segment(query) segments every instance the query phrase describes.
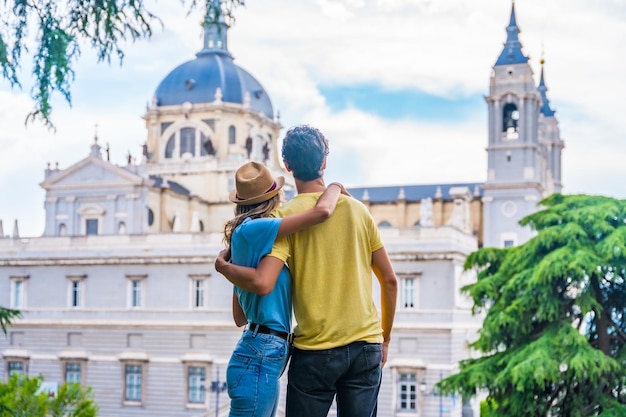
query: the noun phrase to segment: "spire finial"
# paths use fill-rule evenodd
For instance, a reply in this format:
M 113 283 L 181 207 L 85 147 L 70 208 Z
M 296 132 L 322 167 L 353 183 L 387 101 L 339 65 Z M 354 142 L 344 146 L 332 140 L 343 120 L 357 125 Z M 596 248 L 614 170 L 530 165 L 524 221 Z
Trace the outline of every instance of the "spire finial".
M 203 23 L 204 33 L 203 50 L 198 53 L 198 55 L 205 54 L 209 51 L 225 53 L 230 55 L 227 49 L 227 31 L 229 27 L 224 18 L 224 11 L 222 5 L 222 0 L 207 0 L 207 7 Z
M 555 112 L 551 107 L 549 101 L 547 97 L 547 91 L 548 89 L 545 82 L 544 73 L 544 68 L 545 60 L 543 56 L 544 55 L 542 46 L 542 56 L 540 60 L 541 67 L 540 80 L 539 84 L 537 89 L 541 96 L 542 102 L 540 109 L 540 111 L 545 117 L 549 117 L 554 116 Z
M 98 143 L 98 135 L 97 130 L 98 126 L 97 122 L 94 126 L 95 131 L 94 136 L 94 142 L 91 147 L 91 151 L 90 155 L 98 158 L 102 158 L 101 153 L 101 147 Z
M 516 22 L 515 3 L 513 0 L 511 6 L 511 11 L 509 24 L 506 29 L 507 33 L 507 38 L 503 49 L 495 65 L 497 66 L 501 65 L 522 64 L 528 62 L 528 57 L 525 56 L 522 50 L 522 45 L 519 39 L 519 33 L 521 32 Z

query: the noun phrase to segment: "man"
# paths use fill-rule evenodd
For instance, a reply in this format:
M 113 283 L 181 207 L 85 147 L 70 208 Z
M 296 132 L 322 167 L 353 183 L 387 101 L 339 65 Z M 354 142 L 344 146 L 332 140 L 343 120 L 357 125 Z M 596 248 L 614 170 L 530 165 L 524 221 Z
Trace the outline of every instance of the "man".
M 366 417 L 375 415 L 383 367 L 386 361 L 395 311 L 397 291 L 397 280 L 375 224 L 367 209 L 355 199 L 341 195 L 333 215 L 325 222 L 276 241 L 270 254 L 263 259 L 255 271 L 226 263 L 222 253 L 216 261 L 216 269 L 234 283 L 250 291 L 262 294 L 270 291 L 283 262 L 287 262 L 293 275 L 293 305 L 297 325 L 294 331 L 294 347 L 289 368 L 286 413 L 292 417 L 325 417 L 336 396 L 338 415 L 350 417 Z M 282 217 L 311 208 L 325 188 L 323 177 L 329 145 L 319 129 L 304 125 L 290 129 L 283 140 L 282 155 L 286 168 L 294 175 L 298 195 L 275 212 L 277 217 Z M 382 316 L 380 319 L 372 297 L 372 270 L 380 283 Z

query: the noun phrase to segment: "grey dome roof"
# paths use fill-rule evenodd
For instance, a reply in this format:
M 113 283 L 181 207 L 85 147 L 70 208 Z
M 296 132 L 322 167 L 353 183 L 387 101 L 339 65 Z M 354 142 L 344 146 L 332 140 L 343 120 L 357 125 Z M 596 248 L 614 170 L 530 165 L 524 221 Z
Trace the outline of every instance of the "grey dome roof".
M 197 54 L 195 59 L 179 65 L 164 78 L 156 89 L 155 96 L 157 106 L 181 105 L 186 101 L 194 104 L 214 102 L 217 89 L 221 89 L 222 101 L 229 103 L 243 104 L 247 92 L 250 98 L 250 106 L 253 111 L 262 113 L 271 119 L 275 117 L 269 96 L 259 82 L 249 73 L 235 64 L 231 55 L 226 48 L 226 29 L 225 25 L 220 32 L 208 27 L 205 31 L 205 44 L 203 49 Z M 216 43 L 211 41 L 217 39 Z

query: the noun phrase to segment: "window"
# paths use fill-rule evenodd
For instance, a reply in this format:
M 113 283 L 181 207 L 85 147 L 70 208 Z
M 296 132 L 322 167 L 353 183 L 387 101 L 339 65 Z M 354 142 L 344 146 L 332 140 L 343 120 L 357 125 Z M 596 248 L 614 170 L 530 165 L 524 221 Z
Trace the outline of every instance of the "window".
M 152 226 L 154 223 L 154 213 L 152 209 L 148 208 L 147 210 L 148 218 L 148 226 Z
M 142 365 L 138 364 L 125 364 L 124 367 L 125 371 L 125 375 L 124 400 L 131 402 L 141 402 L 142 398 Z
M 205 388 L 206 372 L 206 368 L 202 366 L 188 366 L 188 403 L 193 404 L 204 404 L 205 400 Z
M 66 231 L 66 225 L 64 223 L 60 223 L 58 229 L 58 235 L 61 236 L 65 236 L 67 232 Z
M 72 281 L 71 284 L 71 306 L 74 307 L 78 307 L 80 306 L 81 294 L 81 282 L 79 281 Z
M 125 222 L 119 222 L 118 227 L 118 234 L 126 234 L 126 227 Z
M 402 306 L 406 309 L 412 309 L 416 308 L 416 279 L 413 277 L 409 277 L 405 278 L 402 278 L 401 282 L 402 284 Z
M 24 282 L 22 281 L 16 281 L 12 284 L 14 284 L 13 293 L 13 307 L 15 307 L 20 308 L 24 306 Z
M 66 362 L 65 365 L 65 383 L 74 383 L 81 384 L 81 371 L 82 367 L 80 362 Z
M 92 204 L 88 204 L 79 208 L 78 213 L 80 215 L 82 224 L 82 228 L 81 232 L 85 235 L 96 235 L 101 233 L 101 225 L 103 222 L 105 211 L 102 207 L 97 205 Z
M 97 235 L 98 233 L 98 219 L 86 219 L 85 224 L 85 234 L 88 235 Z
M 187 153 L 194 157 L 195 153 L 195 128 L 184 128 L 180 130 L 180 157 Z
M 26 300 L 26 295 L 27 280 L 29 276 L 10 276 L 11 283 L 10 304 L 11 308 L 20 309 L 26 308 L 27 305 Z
M 165 122 L 161 123 L 161 134 L 162 134 L 174 123 L 172 122 Z
M 501 236 L 501 247 L 506 248 L 514 247 L 516 245 L 517 239 L 517 234 L 515 233 L 502 233 Z
M 27 375 L 27 362 L 23 360 L 7 360 L 7 374 L 9 378 L 14 375 L 18 375 L 20 377 Z
M 202 308 L 206 307 L 207 301 L 206 297 L 207 293 L 208 275 L 194 275 L 190 276 L 191 292 L 191 304 L 192 308 Z
M 142 282 L 139 280 L 132 280 L 131 283 L 131 307 L 141 307 L 141 292 Z
M 132 276 L 127 276 L 128 280 L 128 306 L 131 308 L 140 308 L 144 306 L 144 279 L 147 277 L 144 275 L 136 275 Z
M 410 373 L 400 372 L 398 380 L 398 411 L 417 411 L 417 375 L 414 373 Z
M 229 144 L 235 144 L 236 142 L 236 127 L 231 125 L 229 128 Z
M 175 134 L 172 134 L 170 138 L 168 140 L 165 149 L 165 158 L 167 159 L 172 158 L 174 152 L 175 142 Z
M 84 307 L 84 288 L 85 286 L 84 281 L 87 275 L 75 275 L 73 276 L 67 276 L 68 282 L 68 306 L 71 308 L 77 308 Z
M 391 223 L 388 221 L 381 221 L 378 225 L 379 228 L 387 228 L 391 227 Z
M 504 106 L 503 111 L 503 128 L 502 130 L 505 134 L 504 139 L 517 139 L 519 136 L 518 127 L 518 123 L 520 116 L 519 110 L 518 110 L 516 105 L 512 103 L 509 103 Z

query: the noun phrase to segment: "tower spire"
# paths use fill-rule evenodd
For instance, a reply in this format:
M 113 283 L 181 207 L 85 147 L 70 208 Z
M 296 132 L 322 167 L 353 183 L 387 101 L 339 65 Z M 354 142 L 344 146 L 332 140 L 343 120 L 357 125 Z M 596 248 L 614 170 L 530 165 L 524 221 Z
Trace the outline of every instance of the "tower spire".
M 539 85 L 537 89 L 541 96 L 542 102 L 540 110 L 543 115 L 547 117 L 551 117 L 555 115 L 555 111 L 551 109 L 549 100 L 546 93 L 548 89 L 545 84 L 544 73 L 544 65 L 545 61 L 543 58 L 540 60 L 541 68 L 541 73 Z
M 204 31 L 203 49 L 197 54 L 199 55 L 211 52 L 219 52 L 230 55 L 227 48 L 227 32 L 229 27 L 225 20 L 221 0 L 207 0 L 207 9 L 203 23 Z
M 511 12 L 509 24 L 506 29 L 507 33 L 507 39 L 504 45 L 504 47 L 495 65 L 523 64 L 528 62 L 528 57 L 525 56 L 522 50 L 522 45 L 519 39 L 520 30 L 516 22 L 515 7 L 515 3 L 513 0 L 511 8 Z

